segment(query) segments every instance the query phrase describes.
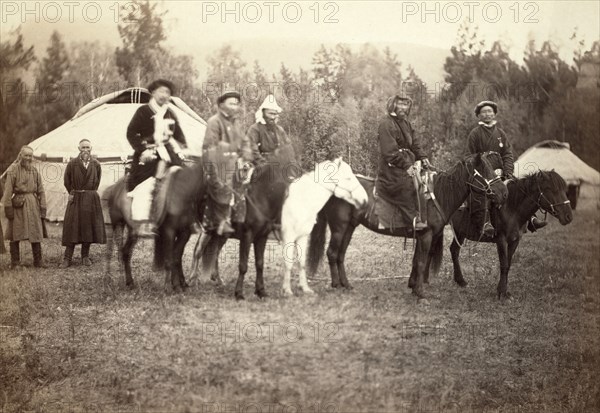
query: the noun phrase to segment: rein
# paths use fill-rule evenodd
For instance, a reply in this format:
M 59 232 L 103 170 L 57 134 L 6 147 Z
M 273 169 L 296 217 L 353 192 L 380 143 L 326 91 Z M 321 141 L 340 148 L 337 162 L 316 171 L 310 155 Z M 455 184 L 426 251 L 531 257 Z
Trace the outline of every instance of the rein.
M 469 186 L 469 191 L 479 190 L 487 195 L 492 195 L 493 191 L 491 185 L 502 179 L 498 177 L 488 180 L 484 177 L 475 169 L 472 171 L 472 176 L 470 181 L 465 183 Z M 459 241 L 453 224 L 451 219 L 447 219 L 434 193 L 425 185 L 426 189 L 429 193 L 434 204 L 439 213 L 442 218 L 443 222 L 449 222 L 451 229 L 455 241 L 462 249 L 462 246 Z M 479 177 L 483 181 L 483 185 L 479 186 L 472 183 Z M 471 170 L 470 172 L 466 164 L 467 163 L 461 163 L 469 173 L 471 176 Z
M 534 201 L 539 210 L 543 211 L 545 215 L 544 220 L 545 220 L 548 213 L 557 218 L 558 218 L 558 213 L 555 209 L 555 206 L 568 205 L 570 204 L 570 201 L 568 200 L 561 202 L 555 203 L 551 203 L 547 197 L 546 197 L 541 189 L 540 185 L 536 177 L 536 183 L 538 188 L 539 194 L 536 201 L 529 193 L 527 193 L 524 189 L 520 187 L 519 188 L 524 195 L 528 198 Z M 548 204 L 549 208 L 542 205 L 540 201 L 542 199 Z

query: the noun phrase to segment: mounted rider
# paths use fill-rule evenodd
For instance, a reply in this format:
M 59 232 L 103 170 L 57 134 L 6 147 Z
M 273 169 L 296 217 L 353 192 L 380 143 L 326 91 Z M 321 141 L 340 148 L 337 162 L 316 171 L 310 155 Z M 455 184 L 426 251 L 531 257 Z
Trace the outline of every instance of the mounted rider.
M 127 139 L 134 150 L 131 171 L 127 179 L 127 185 L 128 195 L 133 197 L 132 206 L 132 216 L 137 225 L 138 234 L 142 236 L 151 236 L 155 234 L 156 218 L 153 213 L 153 200 L 156 190 L 156 182 L 164 176 L 166 169 L 169 165 L 183 165 L 184 154 L 183 150 L 186 146 L 186 140 L 175 113 L 170 107 L 169 102 L 175 91 L 174 85 L 168 80 L 158 79 L 147 87 L 152 96 L 148 103 L 138 108 L 129 124 L 127 131 Z
M 218 112 L 208 119 L 206 132 L 203 144 L 203 154 L 205 173 L 208 184 L 208 197 L 207 211 L 203 225 L 206 232 L 215 232 L 219 235 L 231 235 L 234 231 L 231 222 L 231 211 L 235 201 L 233 189 L 237 189 L 240 181 L 235 178 L 236 166 L 241 167 L 239 159 L 244 164 L 243 168 L 249 168 L 248 163 L 252 161 L 252 152 L 248 138 L 242 132 L 238 118 L 240 111 L 241 95 L 235 91 L 227 91 L 217 98 Z
M 427 228 L 426 215 L 427 207 L 423 192 L 418 187 L 418 181 L 415 176 L 420 173 L 420 168 L 431 168 L 431 165 L 417 135 L 408 119 L 413 102 L 408 95 L 402 93 L 389 98 L 386 105 L 387 116 L 379 123 L 378 137 L 380 150 L 378 175 L 376 182 L 377 193 L 384 199 L 399 209 L 407 220 L 411 220 L 416 231 Z
M 465 155 L 475 154 L 490 151 L 498 152 L 501 156 L 503 165 L 501 170 L 497 172 L 506 183 L 514 178 L 514 157 L 511 144 L 507 137 L 506 133 L 497 124 L 496 116 L 498 112 L 498 106 L 494 101 L 484 100 L 477 104 L 474 111 L 479 120 L 478 126 L 472 129 L 467 138 L 467 144 Z M 488 201 L 484 194 L 473 193 L 472 199 L 469 200 L 471 212 L 471 218 L 477 227 L 477 230 L 483 235 L 490 237 L 495 236 L 495 230 L 491 222 Z M 534 215 L 528 224 L 528 228 L 533 232 L 540 228 L 544 227 L 547 223 L 538 220 Z

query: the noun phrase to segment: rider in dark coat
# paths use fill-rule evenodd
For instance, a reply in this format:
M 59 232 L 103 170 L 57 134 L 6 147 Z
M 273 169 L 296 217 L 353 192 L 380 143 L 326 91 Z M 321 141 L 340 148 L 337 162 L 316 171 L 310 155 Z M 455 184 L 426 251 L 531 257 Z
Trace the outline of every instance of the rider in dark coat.
M 403 94 L 391 97 L 387 103 L 387 115 L 380 123 L 378 133 L 380 152 L 378 174 L 376 184 L 377 194 L 401 210 L 405 220 L 412 222 L 416 216 L 416 229 L 424 229 L 428 225 L 421 218 L 426 212 L 417 210 L 417 191 L 411 174 L 416 163 L 421 163 L 427 167 L 430 166 L 428 159 L 412 126 L 407 119 L 412 105 L 412 99 Z
M 175 114 L 169 106 L 170 97 L 174 92 L 174 87 L 172 83 L 166 80 L 159 79 L 151 83 L 147 88 L 152 95 L 149 103 L 138 108 L 129 124 L 127 131 L 127 138 L 134 151 L 131 170 L 127 182 L 127 190 L 131 191 L 143 182 L 156 176 L 159 180 L 163 174 L 163 167 L 159 172 L 159 165 L 182 165 L 184 156 L 182 150 L 186 145 L 186 140 Z M 141 202 L 146 206 L 145 210 L 150 212 L 142 220 L 134 217 L 136 221 L 138 234 L 142 236 L 151 236 L 155 234 L 156 219 L 152 203 L 156 186 L 154 182 L 148 185 L 151 194 Z M 143 208 L 135 208 L 139 212 Z
M 160 113 L 162 118 L 172 120 L 172 137 L 177 144 L 169 140 L 165 146 L 170 158 L 164 160 L 177 165 L 183 164 L 177 153 L 179 148 L 174 146 L 178 144 L 185 146 L 186 140 L 175 114 L 168 106 L 170 97 L 174 92 L 174 87 L 171 82 L 160 79 L 148 86 L 148 90 L 153 95 L 149 103 L 139 107 L 131 120 L 127 129 L 127 138 L 134 151 L 131 171 L 128 182 L 128 191 L 133 190 L 138 184 L 155 175 L 160 158 L 153 152 L 156 145 L 155 116 Z
M 207 122 L 207 127 L 203 144 L 203 153 L 205 172 L 208 184 L 209 199 L 204 221 L 204 229 L 208 232 L 215 232 L 219 235 L 228 235 L 234 232 L 231 222 L 231 207 L 234 201 L 233 194 L 233 187 L 239 184 L 233 180 L 236 172 L 236 166 L 239 158 L 245 163 L 252 161 L 252 151 L 247 137 L 243 134 L 238 117 L 240 110 L 241 95 L 234 91 L 227 91 L 217 98 L 218 113 L 209 118 Z
M 513 179 L 514 167 L 514 158 L 511 144 L 507 137 L 506 133 L 497 125 L 496 116 L 498 111 L 498 107 L 496 103 L 492 101 L 481 101 L 475 108 L 475 114 L 479 119 L 478 126 L 472 129 L 467 138 L 467 147 L 464 155 L 476 154 L 491 151 L 498 152 L 502 158 L 503 166 L 500 172 L 503 180 L 507 181 Z M 492 238 L 495 234 L 495 230 L 491 222 L 490 218 L 488 201 L 485 194 L 473 193 L 472 198 L 469 202 L 471 211 L 471 219 L 477 226 L 477 230 L 484 235 Z M 548 223 L 539 221 L 533 216 L 528 227 L 533 231 L 546 225 Z

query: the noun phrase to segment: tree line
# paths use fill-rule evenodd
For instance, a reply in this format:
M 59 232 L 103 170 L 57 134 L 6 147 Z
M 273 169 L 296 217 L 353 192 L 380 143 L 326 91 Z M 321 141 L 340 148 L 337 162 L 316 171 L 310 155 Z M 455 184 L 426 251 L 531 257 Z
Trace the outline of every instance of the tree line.
M 218 92 L 228 88 L 237 88 L 243 95 L 243 121 L 248 128 L 254 120 L 254 112 L 268 92 L 274 92 L 284 112 L 280 123 L 289 134 L 304 165 L 340 154 L 348 161 L 356 172 L 374 175 L 377 163 L 377 125 L 385 111 L 386 99 L 402 90 L 414 98 L 411 119 L 434 164 L 442 168 L 449 166 L 463 153 L 467 132 L 477 123 L 472 110 L 478 101 L 491 98 L 500 104 L 499 122 L 513 143 L 517 155 L 536 142 L 547 139 L 568 140 L 573 151 L 595 169 L 600 169 L 597 115 L 600 111 L 600 86 L 581 88 L 576 87 L 583 64 L 600 65 L 600 43 L 598 39 L 587 47 L 580 39 L 571 63 L 562 60 L 555 46 L 548 40 L 539 45 L 530 40 L 521 63 L 512 60 L 506 46 L 498 39 L 488 49 L 475 28 L 465 24 L 459 28 L 457 42 L 451 49 L 444 65 L 445 82 L 427 86 L 411 66 L 388 48 L 382 50 L 368 43 L 355 50 L 341 43 L 330 49 L 323 46 L 314 54 L 310 68 L 293 71 L 282 62 L 279 73 L 266 73 L 257 60 L 249 64 L 243 60 L 239 51 L 226 44 L 208 58 L 208 69 L 201 82 L 192 57 L 173 53 L 163 46 L 168 37 L 163 22 L 165 13 L 146 1 L 138 1 L 136 20 L 124 18 L 118 28 L 122 44 L 115 49 L 100 42 L 73 42 L 68 46 L 58 32 L 52 33 L 44 58 L 36 59 L 33 47 L 25 48 L 23 37 L 18 30 L 0 44 L 0 75 L 2 82 L 0 105 L 0 161 L 4 168 L 16 157 L 19 147 L 56 128 L 72 117 L 80 107 L 99 96 L 134 85 L 144 86 L 157 77 L 169 78 L 178 88 L 180 97 L 206 120 L 215 111 L 214 102 Z

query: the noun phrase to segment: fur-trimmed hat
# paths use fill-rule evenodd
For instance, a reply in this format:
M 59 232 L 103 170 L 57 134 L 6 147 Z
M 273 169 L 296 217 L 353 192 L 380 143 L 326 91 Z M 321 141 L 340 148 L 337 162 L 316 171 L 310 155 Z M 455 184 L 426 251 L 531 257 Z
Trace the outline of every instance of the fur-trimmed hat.
M 175 88 L 173 83 L 167 80 L 163 79 L 158 79 L 154 81 L 153 81 L 147 88 L 150 93 L 154 93 L 152 92 L 160 87 L 167 87 L 170 91 L 171 95 L 175 95 Z
M 218 105 L 224 102 L 225 100 L 229 98 L 234 97 L 238 99 L 238 101 L 241 101 L 241 94 L 236 91 L 227 91 L 225 92 L 217 98 L 217 103 Z
M 395 113 L 396 105 L 399 100 L 405 100 L 409 102 L 410 104 L 409 110 L 408 110 L 407 114 L 409 114 L 413 104 L 413 100 L 406 93 L 402 92 L 401 93 L 391 97 L 387 100 L 386 107 L 387 113 L 390 114 Z
M 492 101 L 480 101 L 475 108 L 475 115 L 478 116 L 482 108 L 486 106 L 490 106 L 493 110 L 496 115 L 498 111 L 498 107 L 496 103 Z

